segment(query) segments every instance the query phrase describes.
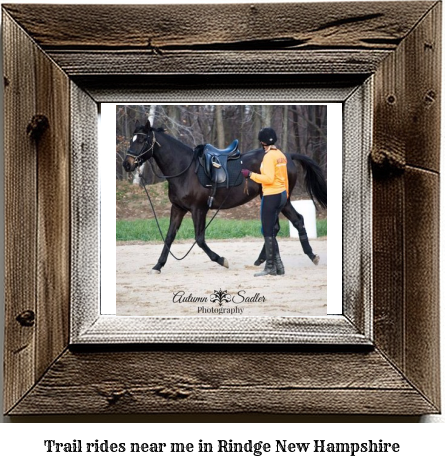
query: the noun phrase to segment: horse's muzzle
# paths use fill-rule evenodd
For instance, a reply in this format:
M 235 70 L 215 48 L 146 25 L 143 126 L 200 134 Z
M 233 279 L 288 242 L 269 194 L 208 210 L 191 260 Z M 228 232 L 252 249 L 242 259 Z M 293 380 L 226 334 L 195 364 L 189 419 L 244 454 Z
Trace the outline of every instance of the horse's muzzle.
M 136 162 L 135 164 L 133 157 L 131 160 L 127 157 L 126 157 L 122 165 L 126 172 L 130 172 L 135 170 L 136 166 Z

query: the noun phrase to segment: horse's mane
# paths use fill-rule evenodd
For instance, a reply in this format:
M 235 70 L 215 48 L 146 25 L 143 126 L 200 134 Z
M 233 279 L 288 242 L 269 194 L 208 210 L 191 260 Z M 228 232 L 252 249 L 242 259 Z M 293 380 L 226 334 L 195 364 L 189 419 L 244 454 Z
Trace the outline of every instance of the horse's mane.
M 194 153 L 195 157 L 199 157 L 201 156 L 205 146 L 205 144 L 200 144 L 194 148 Z
M 157 133 L 165 133 L 168 138 L 170 139 L 171 143 L 175 144 L 188 150 L 192 150 L 191 147 L 190 147 L 180 140 L 176 138 L 171 136 L 168 132 L 168 129 L 166 129 L 162 127 L 157 128 L 151 127 L 150 130 Z

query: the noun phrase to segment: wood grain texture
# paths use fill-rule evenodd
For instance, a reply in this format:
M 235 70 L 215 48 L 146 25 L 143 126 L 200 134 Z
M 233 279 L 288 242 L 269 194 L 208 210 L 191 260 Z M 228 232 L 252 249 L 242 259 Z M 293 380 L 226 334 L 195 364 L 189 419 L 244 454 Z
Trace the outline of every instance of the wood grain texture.
M 5 124 L 4 128 L 5 160 L 5 369 L 4 410 L 9 410 L 35 384 L 35 361 L 36 265 L 37 179 L 37 160 L 35 143 L 27 134 L 27 127 L 35 112 L 35 69 L 27 64 L 34 61 L 35 47 L 28 37 L 6 14 L 3 18 L 4 66 L 4 88 Z M 16 318 L 27 312 L 28 318 L 22 320 L 22 325 Z
M 106 50 L 88 51 L 54 51 L 48 52 L 61 68 L 73 77 L 85 75 L 115 75 L 124 80 L 126 75 L 143 74 L 157 75 L 176 74 L 181 70 L 181 74 L 190 73 L 197 75 L 222 74 L 288 74 L 292 73 L 305 74 L 364 74 L 368 75 L 376 71 L 380 62 L 391 52 L 387 50 L 350 50 L 346 51 L 330 50 L 319 51 L 305 50 L 289 50 L 271 51 L 265 50 L 243 51 L 243 60 L 239 61 L 239 51 L 209 51 L 204 54 L 200 51 L 166 51 L 161 54 L 157 54 L 152 51 L 110 51 Z
M 371 156 L 373 161 L 379 164 L 379 169 L 374 171 L 373 188 L 373 270 L 374 291 L 373 295 L 374 307 L 374 340 L 378 347 L 400 368 L 404 368 L 404 327 L 405 323 L 404 278 L 404 216 L 403 212 L 404 202 L 404 182 L 400 175 L 405 168 L 406 162 L 406 125 L 404 119 L 406 108 L 404 101 L 406 82 L 406 46 L 403 42 L 381 65 L 375 76 L 374 85 L 373 144 Z
M 69 79 L 29 38 L 8 16 L 4 15 L 4 41 L 16 45 L 5 53 L 6 109 L 6 203 L 7 255 L 11 262 L 7 269 L 7 346 L 11 349 L 5 385 L 14 391 L 5 394 L 5 409 L 9 409 L 36 381 L 53 361 L 64 349 L 68 342 L 69 296 L 69 185 L 68 181 L 69 165 L 69 129 L 68 122 L 69 100 L 67 91 Z M 32 325 L 28 320 L 22 324 L 14 317 L 24 312 L 33 312 Z M 49 127 L 41 129 L 33 124 L 36 115 L 47 120 Z
M 308 353 L 302 352 L 239 351 L 234 353 L 219 351 L 170 351 L 86 353 L 66 352 L 20 405 L 12 413 L 16 415 L 38 413 L 54 414 L 61 413 L 227 413 L 358 413 L 413 414 L 436 411 L 433 407 L 415 391 L 393 367 L 377 352 L 362 353 L 334 350 Z
M 406 91 L 404 96 L 406 108 L 405 120 L 407 129 L 406 138 L 406 162 L 411 165 L 439 172 L 440 166 L 440 146 L 439 142 L 440 134 L 441 100 L 441 71 L 442 3 L 438 3 L 407 38 L 404 44 L 407 58 L 406 65 Z
M 71 342 L 78 345 L 105 344 L 166 344 L 170 343 L 199 345 L 206 344 L 232 344 L 236 345 L 251 344 L 290 344 L 337 345 L 372 346 L 368 333 L 363 334 L 347 317 L 330 315 L 325 317 L 253 317 L 237 319 L 197 319 L 193 317 L 141 317 L 106 315 L 98 315 L 98 309 L 85 304 L 77 308 L 73 307 L 73 314 L 71 330 Z M 79 276 L 83 277 L 91 272 L 91 262 L 88 262 L 87 271 L 80 269 Z M 92 290 L 83 287 L 84 293 Z M 356 307 L 355 311 L 359 313 L 362 309 Z M 92 303 L 93 297 L 89 300 L 83 299 Z
M 74 82 L 94 99 L 102 103 L 125 102 L 133 102 L 138 103 L 146 101 L 187 103 L 194 102 L 198 103 L 215 102 L 222 103 L 243 102 L 250 103 L 257 101 L 273 103 L 279 101 L 293 102 L 297 100 L 303 102 L 344 101 L 353 89 L 363 83 L 363 75 L 354 74 L 329 76 L 325 75 L 273 74 L 263 75 L 237 74 L 216 74 L 208 75 L 183 74 L 179 82 L 177 75 L 132 75 L 120 76 L 100 74 L 92 76 L 77 75 L 72 78 Z
M 438 4 L 391 56 L 384 61 L 376 74 L 373 159 L 378 166 L 374 168 L 374 299 L 375 303 L 374 322 L 376 344 L 422 393 L 436 405 L 440 406 L 438 345 L 430 342 L 438 339 L 439 303 L 438 299 L 439 287 L 439 188 L 440 150 L 439 146 L 440 108 L 439 91 L 434 90 L 440 86 L 440 32 L 441 5 Z
M 265 73 L 330 74 L 369 74 L 375 72 L 379 63 L 388 52 L 395 49 L 416 25 L 418 19 L 428 13 L 434 2 L 386 3 L 349 3 L 343 4 L 329 3 L 323 4 L 323 17 L 320 21 L 320 7 L 316 4 L 274 4 L 273 8 L 266 4 L 244 5 L 124 5 L 35 5 L 32 12 L 24 5 L 5 5 L 6 9 L 53 59 L 71 76 L 86 75 L 179 74 L 261 74 Z M 243 60 L 239 60 L 239 51 L 243 52 Z M 68 30 L 65 18 L 70 18 Z
M 275 3 L 272 9 L 268 4 L 157 5 L 34 5 L 31 11 L 27 5 L 11 4 L 3 6 L 44 49 L 65 48 L 108 49 L 112 48 L 143 49 L 162 51 L 171 48 L 222 49 L 235 46 L 239 50 L 270 48 L 276 50 L 290 47 L 297 48 L 355 48 L 394 49 L 415 26 L 419 19 L 429 11 L 435 2 L 412 1 L 406 2 L 369 2 L 325 3 L 321 14 L 318 3 Z
M 438 142 L 440 134 L 441 38 L 441 4 L 439 3 L 433 7 L 428 15 L 420 21 L 416 28 L 400 45 L 397 49 L 383 61 L 376 74 L 376 100 L 375 131 L 378 135 L 375 139 L 373 158 L 378 161 L 383 159 L 396 170 L 404 170 L 405 163 L 439 172 L 440 150 Z
M 65 413 L 307 413 L 419 414 L 440 412 L 438 357 L 438 202 L 440 86 L 440 2 L 400 2 L 340 3 L 312 4 L 302 3 L 275 5 L 270 19 L 270 5 L 171 5 L 167 6 L 99 5 L 4 5 L 6 224 L 6 283 L 5 411 L 12 415 Z M 97 116 L 97 108 L 90 96 L 102 102 L 124 95 L 135 101 L 164 91 L 163 98 L 206 88 L 217 102 L 233 97 L 242 99 L 247 88 L 342 87 L 363 82 L 368 72 L 375 76 L 372 159 L 382 161 L 381 171 L 373 171 L 373 260 L 374 350 L 328 346 L 278 349 L 260 345 L 249 348 L 226 346 L 147 346 L 139 351 L 120 346 L 66 347 L 65 293 L 66 255 L 60 258 L 51 247 L 51 239 L 66 251 L 66 148 L 56 140 L 67 140 L 65 103 L 71 110 L 82 108 L 89 122 Z M 50 126 L 38 144 L 26 135 L 26 127 L 38 110 L 47 113 Z M 87 150 L 95 144 L 87 126 L 83 137 L 69 135 L 73 153 L 89 162 Z M 71 226 L 82 224 L 93 232 L 93 217 L 82 220 L 82 201 L 72 208 Z M 71 288 L 71 299 L 77 294 L 82 305 L 97 305 L 82 289 L 91 282 L 77 282 Z M 273 55 L 277 63 L 267 69 L 269 76 L 258 78 L 262 63 Z M 58 167 L 51 166 L 51 146 L 55 144 Z M 57 66 L 61 66 L 72 80 L 70 96 L 63 73 Z M 362 330 L 368 323 L 356 318 Z
M 405 239 L 406 260 L 405 285 L 406 302 L 405 333 L 405 370 L 408 379 L 436 405 L 440 406 L 440 359 L 439 345 L 431 342 L 438 340 L 440 326 L 439 315 L 440 311 L 439 302 L 439 261 L 440 257 L 439 248 L 439 202 L 440 182 L 438 174 L 415 168 L 408 167 L 405 174 L 405 222 L 406 226 Z
M 404 366 L 404 332 L 405 318 L 404 309 L 405 305 L 404 292 L 404 230 L 403 225 L 404 185 L 403 178 L 391 179 L 373 180 L 373 276 L 374 342 L 401 370 Z
M 35 58 L 36 68 L 36 114 L 45 116 L 48 121 L 48 127 L 36 141 L 37 155 L 37 204 L 38 208 L 37 229 L 37 307 L 36 322 L 37 328 L 36 351 L 36 377 L 40 377 L 55 358 L 57 358 L 67 345 L 69 338 L 70 256 L 70 215 L 69 200 L 71 195 L 69 178 L 70 166 L 70 157 L 69 78 L 41 51 L 37 49 Z
M 372 187 L 369 169 L 368 156 L 372 146 L 372 115 L 373 79 L 369 78 L 363 85 L 358 87 L 343 103 L 343 147 L 342 168 L 343 172 L 342 187 L 342 224 L 343 238 L 342 245 L 343 307 L 342 314 L 357 328 L 359 333 L 363 334 L 372 340 L 372 234 L 371 230 L 372 204 Z
M 70 207 L 72 215 L 70 236 L 71 240 L 71 260 L 70 264 L 71 280 L 70 298 L 71 314 L 71 324 L 70 341 L 76 332 L 81 333 L 93 324 L 100 312 L 100 266 L 99 259 L 100 253 L 99 220 L 99 191 L 98 124 L 98 106 L 92 99 L 75 84 L 71 83 L 69 91 L 71 101 L 70 116 L 71 138 L 70 142 L 71 156 L 71 167 L 70 180 L 71 190 Z

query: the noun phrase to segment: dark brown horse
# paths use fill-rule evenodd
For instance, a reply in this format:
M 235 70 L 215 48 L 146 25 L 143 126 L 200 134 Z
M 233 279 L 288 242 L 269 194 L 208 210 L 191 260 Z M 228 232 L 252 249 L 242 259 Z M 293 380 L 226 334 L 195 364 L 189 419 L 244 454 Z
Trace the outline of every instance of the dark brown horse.
M 153 156 L 169 185 L 169 198 L 172 204 L 169 227 L 162 252 L 152 271 L 159 273 L 167 260 L 171 245 L 186 213 L 191 212 L 194 225 L 196 242 L 204 250 L 211 260 L 228 268 L 228 261 L 211 250 L 205 240 L 205 229 L 206 215 L 210 209 L 208 205 L 209 189 L 201 185 L 195 170 L 197 159 L 194 150 L 176 139 L 166 134 L 163 129 L 154 129 L 148 121 L 145 126 L 139 125 L 135 129 L 132 140 L 123 164 L 125 171 L 133 171 Z M 287 155 L 289 187 L 291 193 L 297 180 L 297 168 L 293 160 L 300 162 L 305 170 L 305 183 L 306 189 L 313 199 L 317 200 L 324 209 L 327 204 L 327 187 L 320 168 L 312 159 L 303 155 Z M 249 180 L 248 193 L 244 192 L 244 182 L 235 187 L 217 189 L 211 209 L 229 209 L 245 204 L 262 193 L 261 185 Z M 296 211 L 288 200 L 282 211 L 298 231 L 303 250 L 314 263 L 318 264 L 319 258 L 311 249 L 305 228 L 303 216 Z M 264 153 L 263 149 L 259 148 L 248 152 L 242 155 L 243 168 L 259 173 Z M 261 254 L 255 265 L 264 262 Z

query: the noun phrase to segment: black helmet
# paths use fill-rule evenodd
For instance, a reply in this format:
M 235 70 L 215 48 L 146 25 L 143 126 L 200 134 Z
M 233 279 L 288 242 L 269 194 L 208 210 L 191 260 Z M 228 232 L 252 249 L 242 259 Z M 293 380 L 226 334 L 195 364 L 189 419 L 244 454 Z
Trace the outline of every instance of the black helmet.
M 265 127 L 267 128 L 262 128 L 259 132 L 258 137 L 259 141 L 265 144 L 266 145 L 272 145 L 277 141 L 277 137 L 275 132 L 274 129 L 273 129 L 269 127 Z

